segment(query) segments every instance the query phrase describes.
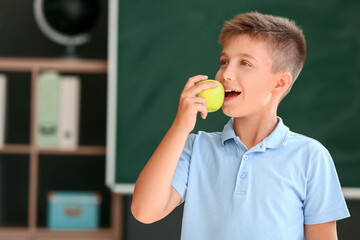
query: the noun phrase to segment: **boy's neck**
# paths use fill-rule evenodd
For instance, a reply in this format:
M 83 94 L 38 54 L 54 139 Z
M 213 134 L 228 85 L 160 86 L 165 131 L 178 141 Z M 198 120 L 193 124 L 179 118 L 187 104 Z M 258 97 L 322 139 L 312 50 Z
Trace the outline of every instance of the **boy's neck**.
M 272 113 L 259 116 L 248 116 L 244 117 L 234 118 L 234 123 L 233 127 L 236 135 L 237 135 L 248 150 L 255 146 L 262 141 L 273 132 L 276 127 L 278 122 L 277 117 L 276 111 Z

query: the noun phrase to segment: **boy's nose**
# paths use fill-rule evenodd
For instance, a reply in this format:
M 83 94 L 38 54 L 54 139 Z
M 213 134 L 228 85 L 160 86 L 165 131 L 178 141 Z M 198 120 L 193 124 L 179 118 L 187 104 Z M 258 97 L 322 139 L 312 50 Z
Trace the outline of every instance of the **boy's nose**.
M 221 80 L 226 81 L 232 81 L 232 78 L 228 77 L 223 77 L 223 79 Z
M 229 65 L 223 73 L 222 80 L 225 81 L 230 81 L 234 80 L 234 72 Z

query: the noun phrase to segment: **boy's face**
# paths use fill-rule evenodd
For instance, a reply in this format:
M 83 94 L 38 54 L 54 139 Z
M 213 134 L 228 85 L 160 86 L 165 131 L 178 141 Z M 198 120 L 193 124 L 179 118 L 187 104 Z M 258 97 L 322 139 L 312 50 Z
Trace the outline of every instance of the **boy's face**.
M 272 91 L 275 85 L 275 75 L 272 71 L 272 60 L 267 51 L 263 42 L 253 39 L 247 35 L 240 35 L 229 39 L 225 42 L 223 50 L 220 56 L 220 68 L 217 73 L 215 79 L 219 81 L 224 85 L 225 93 L 225 97 L 222 109 L 227 116 L 234 117 L 243 117 L 253 115 L 266 114 L 266 112 L 271 110 L 273 99 Z M 230 93 L 225 90 L 232 90 Z

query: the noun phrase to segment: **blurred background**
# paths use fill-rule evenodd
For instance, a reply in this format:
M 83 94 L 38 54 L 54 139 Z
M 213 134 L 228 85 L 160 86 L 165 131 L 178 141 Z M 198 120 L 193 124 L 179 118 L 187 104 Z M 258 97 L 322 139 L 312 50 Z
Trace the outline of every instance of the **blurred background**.
M 13 1 L 5 0 L 1 0 L 0 5 L 0 32 L 1 36 L 0 43 L 0 53 L 2 57 L 6 56 L 21 57 L 57 57 L 62 55 L 64 51 L 62 46 L 50 40 L 41 30 L 36 21 L 34 10 L 34 1 L 25 1 L 17 0 Z M 108 18 L 108 0 L 100 0 L 99 2 L 98 13 L 95 23 L 91 29 L 92 40 L 78 48 L 78 52 L 81 57 L 88 58 L 97 58 L 106 59 L 107 55 L 107 48 L 108 30 L 107 26 Z
M 88 235 L 70 231 L 57 235 L 48 229 L 48 191 L 87 191 L 100 193 L 102 197 L 100 206 L 99 227 L 91 239 L 125 240 L 146 239 L 180 239 L 182 205 L 166 218 L 151 225 L 141 224 L 133 218 L 130 211 L 131 193 L 121 194 L 112 193 L 106 183 L 106 155 L 103 149 L 100 154 L 88 155 L 80 150 L 64 154 L 38 150 L 37 185 L 36 193 L 31 193 L 32 157 L 34 144 L 32 140 L 32 70 L 10 70 L 5 67 L 9 58 L 15 60 L 14 66 L 24 58 L 29 62 L 38 59 L 50 59 L 70 61 L 93 60 L 108 63 L 109 52 L 116 55 L 114 72 L 119 81 L 118 98 L 119 109 L 113 109 L 120 120 L 118 125 L 119 151 L 115 183 L 132 183 L 174 118 L 180 92 L 188 77 L 200 73 L 214 77 L 218 67 L 218 57 L 222 47 L 217 42 L 218 34 L 225 20 L 232 18 L 236 13 L 256 10 L 260 12 L 284 16 L 295 20 L 304 30 L 308 45 L 308 56 L 304 69 L 290 94 L 280 106 L 279 114 L 292 130 L 316 138 L 328 148 L 334 159 L 342 185 L 353 192 L 347 196 L 347 203 L 352 217 L 338 222 L 338 239 L 351 240 L 360 239 L 360 151 L 358 147 L 360 108 L 360 34 L 358 30 L 360 23 L 360 2 L 356 0 L 320 0 L 312 1 L 258 0 L 250 2 L 203 0 L 190 1 L 164 0 L 148 1 L 120 0 L 116 26 L 109 18 L 109 5 L 112 0 L 88 1 L 92 7 L 86 8 L 86 1 L 80 1 L 82 5 L 73 5 L 67 15 L 76 19 L 77 6 L 83 6 L 87 13 L 77 27 L 72 28 L 75 24 L 62 25 L 65 21 L 61 14 L 61 4 L 71 5 L 78 0 L 48 1 L 47 17 L 57 30 L 65 32 L 65 36 L 59 36 L 40 23 L 34 7 L 35 1 L 9 0 L 0 0 L 0 73 L 7 78 L 4 145 L 0 152 L 0 240 L 15 239 L 60 239 L 88 239 Z M 87 72 L 75 73 L 81 80 L 78 146 L 90 146 L 89 152 L 105 148 L 107 142 L 108 72 L 98 74 Z M 221 131 L 226 119 L 220 111 L 208 117 L 208 122 L 200 122 L 196 130 Z M 133 101 L 131 109 L 126 109 L 134 89 L 140 97 Z M 36 195 L 36 214 L 30 212 L 32 195 Z M 115 46 L 109 46 L 110 33 L 118 37 Z M 134 135 L 129 139 L 123 139 L 120 135 L 128 136 L 131 130 Z M 78 34 L 78 29 L 85 29 L 86 35 Z M 34 224 L 29 215 L 37 216 Z

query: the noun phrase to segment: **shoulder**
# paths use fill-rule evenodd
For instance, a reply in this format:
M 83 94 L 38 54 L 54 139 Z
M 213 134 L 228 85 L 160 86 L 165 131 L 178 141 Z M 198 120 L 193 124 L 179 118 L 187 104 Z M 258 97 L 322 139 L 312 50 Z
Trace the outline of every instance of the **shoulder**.
M 210 132 L 200 131 L 198 132 L 189 134 L 188 139 L 189 144 L 193 145 L 194 147 L 197 146 L 202 146 L 207 145 L 205 146 L 212 145 L 217 145 L 221 144 L 221 132 Z
M 315 151 L 318 150 L 322 150 L 326 149 L 322 143 L 315 139 L 304 135 L 290 131 L 289 132 L 287 144 L 292 145 L 300 146 L 303 148 L 310 149 Z
M 304 157 L 308 159 L 316 159 L 314 160 L 320 159 L 329 160 L 333 161 L 328 150 L 327 149 L 322 143 L 315 139 L 301 134 L 290 131 L 289 130 L 289 134 L 287 144 L 288 148 L 290 148 L 299 153 Z

